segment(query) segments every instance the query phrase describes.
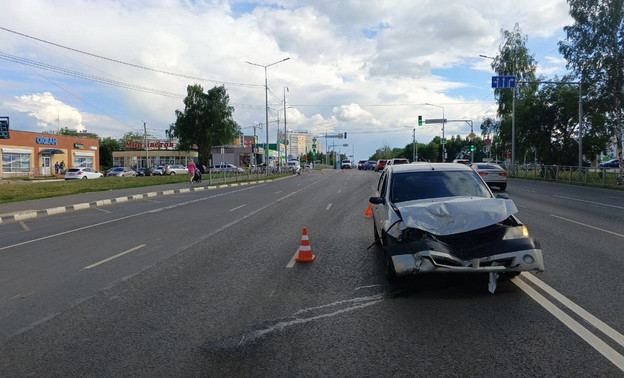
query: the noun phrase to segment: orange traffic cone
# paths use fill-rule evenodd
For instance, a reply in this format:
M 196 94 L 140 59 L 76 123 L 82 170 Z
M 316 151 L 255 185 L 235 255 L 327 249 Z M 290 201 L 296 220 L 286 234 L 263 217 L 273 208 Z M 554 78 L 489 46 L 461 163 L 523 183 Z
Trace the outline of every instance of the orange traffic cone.
M 365 213 L 365 216 L 371 216 L 373 215 L 372 210 L 372 204 L 369 204 L 369 206 Z
M 295 260 L 297 262 L 313 262 L 315 259 L 315 255 L 313 255 L 311 250 L 310 243 L 308 237 L 307 228 L 303 228 L 303 233 L 298 254 Z

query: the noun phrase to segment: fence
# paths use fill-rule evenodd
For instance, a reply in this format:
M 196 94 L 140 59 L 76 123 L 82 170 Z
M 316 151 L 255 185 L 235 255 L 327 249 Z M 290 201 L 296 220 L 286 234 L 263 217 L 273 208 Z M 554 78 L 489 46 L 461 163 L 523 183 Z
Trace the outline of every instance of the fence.
M 618 185 L 619 168 L 611 168 L 583 167 L 579 173 L 579 166 L 536 165 L 516 165 L 507 168 L 509 177 L 513 177 L 536 180 L 551 181 L 592 186 L 609 187 L 618 187 L 623 185 Z

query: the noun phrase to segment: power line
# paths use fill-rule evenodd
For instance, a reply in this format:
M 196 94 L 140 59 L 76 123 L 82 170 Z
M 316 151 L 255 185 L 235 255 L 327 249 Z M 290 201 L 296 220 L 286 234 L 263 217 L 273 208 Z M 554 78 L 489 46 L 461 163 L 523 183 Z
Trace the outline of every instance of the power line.
M 264 87 L 264 85 L 251 84 L 231 82 L 197 77 L 153 68 L 126 62 L 77 49 L 67 46 L 45 40 L 9 29 L 4 27 L 0 27 L 1 30 L 34 40 L 47 44 L 82 54 L 116 63 L 132 67 L 150 71 L 168 75 L 201 81 L 207 81 L 219 84 L 238 86 L 255 87 Z

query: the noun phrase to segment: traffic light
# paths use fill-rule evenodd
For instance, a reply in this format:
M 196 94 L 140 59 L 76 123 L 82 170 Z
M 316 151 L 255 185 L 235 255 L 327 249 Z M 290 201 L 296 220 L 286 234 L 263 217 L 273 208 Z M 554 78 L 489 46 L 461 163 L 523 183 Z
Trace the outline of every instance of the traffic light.
M 475 151 L 475 146 L 473 142 L 471 142 L 470 147 L 470 151 L 473 152 Z
M 422 126 L 422 115 L 419 115 L 418 118 L 418 126 Z
M 347 137 L 347 132 L 344 132 L 344 139 L 348 138 Z

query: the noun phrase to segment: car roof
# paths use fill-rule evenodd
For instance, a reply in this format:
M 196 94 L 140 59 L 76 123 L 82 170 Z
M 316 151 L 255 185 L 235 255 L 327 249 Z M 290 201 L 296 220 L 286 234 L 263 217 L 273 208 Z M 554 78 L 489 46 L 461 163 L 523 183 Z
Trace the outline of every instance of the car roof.
M 435 171 L 471 171 L 472 169 L 466 165 L 462 164 L 444 163 L 436 163 L 418 162 L 414 162 L 416 163 L 393 165 L 390 166 L 386 169 L 390 169 L 394 173 L 412 172 Z

